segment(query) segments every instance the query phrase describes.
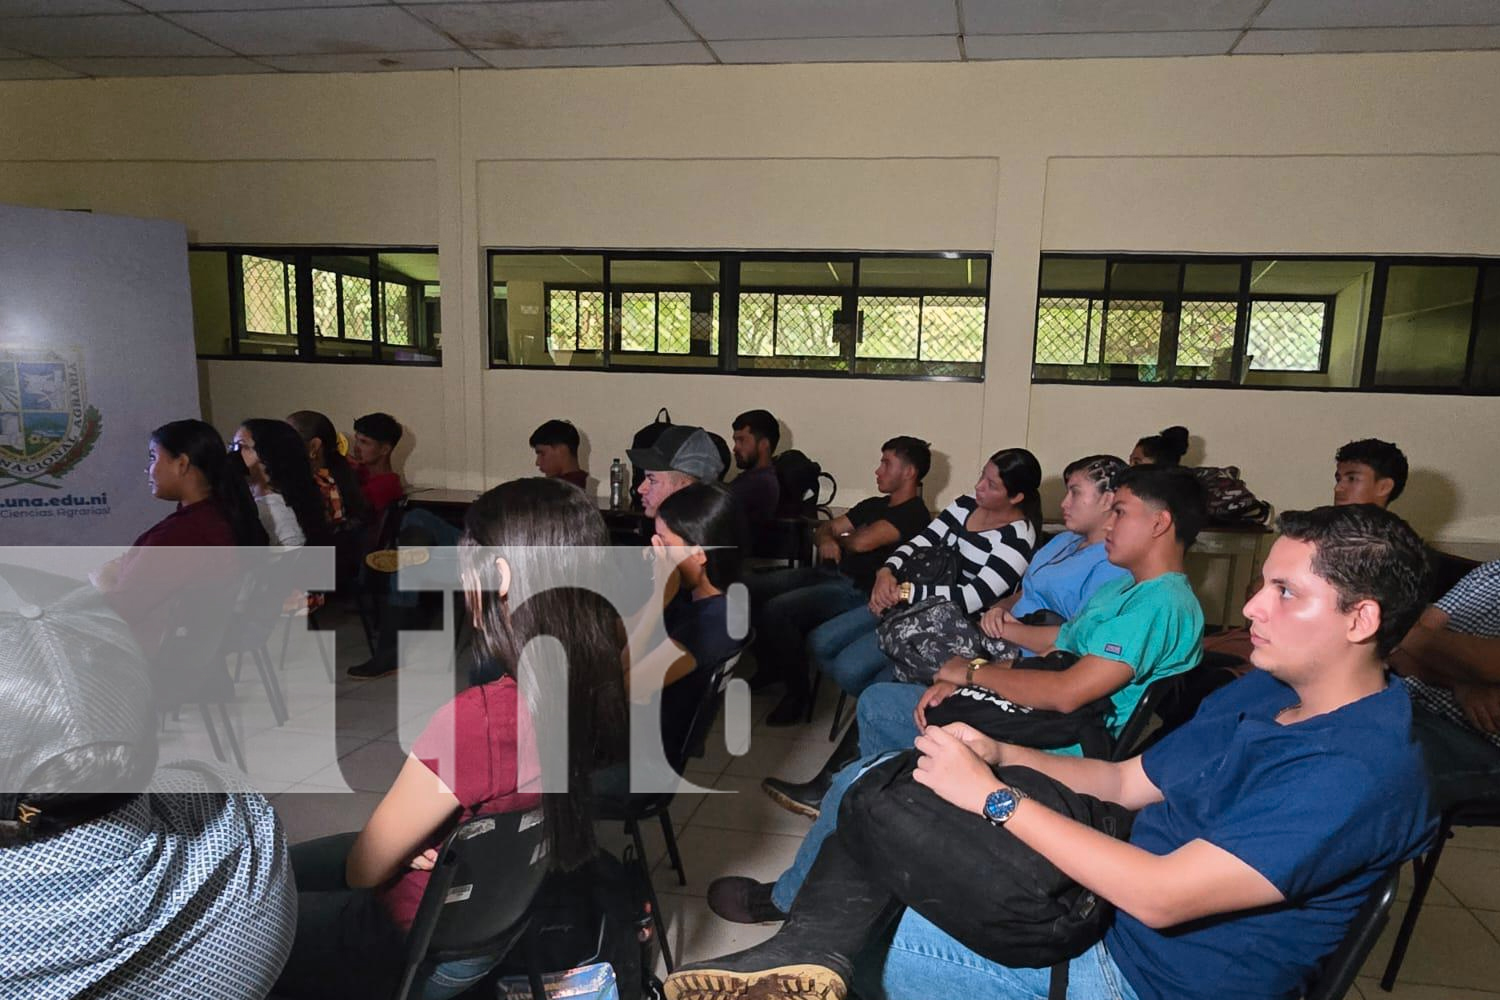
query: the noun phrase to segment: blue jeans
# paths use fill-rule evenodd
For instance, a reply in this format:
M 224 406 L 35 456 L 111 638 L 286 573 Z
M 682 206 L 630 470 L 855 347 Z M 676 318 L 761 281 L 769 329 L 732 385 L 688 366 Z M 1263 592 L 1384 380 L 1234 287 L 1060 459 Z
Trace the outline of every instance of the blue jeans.
M 914 719 L 915 708 L 927 689 L 921 685 L 896 682 L 883 682 L 872 685 L 861 694 L 857 709 L 861 756 L 866 757 L 888 751 L 910 749 L 919 734 Z
M 935 997 L 983 997 L 992 1000 L 1047 1000 L 1050 981 L 1050 969 L 1010 968 L 983 958 L 958 942 L 913 910 L 906 910 L 902 916 L 886 949 L 869 948 L 856 963 L 853 988 L 866 1000 L 924 1000 Z M 1102 941 L 1070 962 L 1068 997 L 1072 1000 L 1139 1000 L 1111 956 Z
M 857 696 L 872 683 L 891 674 L 892 664 L 880 650 L 875 630 L 879 620 L 866 606 L 860 605 L 840 614 L 814 629 L 808 640 L 808 646 L 824 673 L 830 676 L 845 692 Z
M 810 692 L 806 652 L 808 637 L 817 627 L 850 610 L 863 607 L 868 599 L 849 578 L 835 570 L 818 568 L 785 570 L 751 576 L 748 584 L 757 631 L 757 657 L 762 668 L 786 683 L 789 695 L 806 697 Z
M 429 548 L 445 548 L 457 546 L 462 539 L 462 530 L 428 510 L 417 508 L 410 508 L 403 515 L 397 543 L 406 546 L 421 546 Z M 397 585 L 397 574 L 390 574 L 388 579 L 389 593 L 389 603 L 393 606 L 414 608 L 419 605 L 422 591 L 402 590 Z
M 1423 751 L 1435 805 L 1440 809 L 1467 799 L 1500 797 L 1500 749 L 1476 732 L 1413 704 L 1413 734 Z
M 783 912 L 788 912 L 812 866 L 824 841 L 836 830 L 838 812 L 843 796 L 858 777 L 891 755 L 884 753 L 856 761 L 848 765 L 835 775 L 821 803 L 819 816 L 805 837 L 792 864 L 775 883 L 772 894 L 772 902 Z

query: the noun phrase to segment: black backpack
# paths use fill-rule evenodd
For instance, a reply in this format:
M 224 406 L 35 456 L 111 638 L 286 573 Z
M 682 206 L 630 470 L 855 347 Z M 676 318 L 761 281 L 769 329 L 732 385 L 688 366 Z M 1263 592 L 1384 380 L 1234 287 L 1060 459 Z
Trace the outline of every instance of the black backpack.
M 831 504 L 836 495 L 837 485 L 833 476 L 823 471 L 820 465 L 798 450 L 792 449 L 776 455 L 772 462 L 779 483 L 780 497 L 776 513 L 777 517 L 795 517 L 811 515 L 819 508 Z M 830 485 L 829 496 L 820 500 L 821 483 L 825 479 Z

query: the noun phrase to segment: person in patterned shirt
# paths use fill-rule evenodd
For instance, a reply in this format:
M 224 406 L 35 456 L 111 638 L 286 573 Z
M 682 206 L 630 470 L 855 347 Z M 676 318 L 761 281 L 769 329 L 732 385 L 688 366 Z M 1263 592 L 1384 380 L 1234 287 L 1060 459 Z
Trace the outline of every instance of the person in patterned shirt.
M 1417 625 L 1409 632 L 1391 658 L 1391 667 L 1404 676 L 1414 704 L 1414 730 L 1426 755 L 1436 801 L 1440 807 L 1462 800 L 1489 796 L 1500 799 L 1500 559 L 1476 567 L 1424 612 Z

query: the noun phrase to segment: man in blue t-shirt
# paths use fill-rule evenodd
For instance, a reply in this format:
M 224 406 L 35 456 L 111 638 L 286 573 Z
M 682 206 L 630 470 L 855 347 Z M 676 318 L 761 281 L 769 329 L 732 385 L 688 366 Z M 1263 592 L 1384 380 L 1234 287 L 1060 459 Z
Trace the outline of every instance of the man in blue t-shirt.
M 1299 997 L 1385 870 L 1422 852 L 1435 833 L 1421 755 L 1411 736 L 1411 707 L 1404 686 L 1387 678 L 1385 658 L 1421 612 L 1428 570 L 1421 541 L 1400 518 L 1368 505 L 1284 513 L 1259 591 L 1247 605 L 1257 671 L 1213 696 L 1193 720 L 1144 754 L 1121 763 L 1066 757 L 998 743 L 965 726 L 929 727 L 918 740 L 915 780 L 954 807 L 988 817 L 998 836 L 1012 835 L 1119 911 L 1104 939 L 1068 964 L 1074 995 L 1163 1000 Z M 667 1000 L 740 996 L 843 996 L 852 982 L 866 999 L 983 996 L 1007 1000 L 1048 994 L 1049 970 L 1003 967 L 966 948 L 913 910 L 902 911 L 886 887 L 896 878 L 859 869 L 839 837 L 828 840 L 783 928 L 768 942 L 738 954 L 681 968 L 666 981 Z M 1082 794 L 1138 810 L 1128 841 L 1120 841 L 1017 794 L 995 776 L 998 765 L 1024 765 Z M 896 920 L 889 946 L 873 961 L 852 962 Z M 928 857 L 965 845 L 924 844 Z

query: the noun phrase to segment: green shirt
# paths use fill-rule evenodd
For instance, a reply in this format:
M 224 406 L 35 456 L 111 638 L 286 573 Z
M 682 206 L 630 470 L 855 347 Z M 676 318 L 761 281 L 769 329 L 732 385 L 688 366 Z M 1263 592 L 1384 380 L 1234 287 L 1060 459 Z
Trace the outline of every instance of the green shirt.
M 1109 697 L 1114 707 L 1105 721 L 1112 735 L 1117 737 L 1146 689 L 1155 681 L 1190 669 L 1199 663 L 1204 624 L 1202 609 L 1184 574 L 1173 572 L 1137 584 L 1129 575 L 1106 583 L 1095 592 L 1075 617 L 1061 627 L 1055 645 L 1080 657 L 1092 655 L 1126 664 L 1134 673 L 1129 683 Z

